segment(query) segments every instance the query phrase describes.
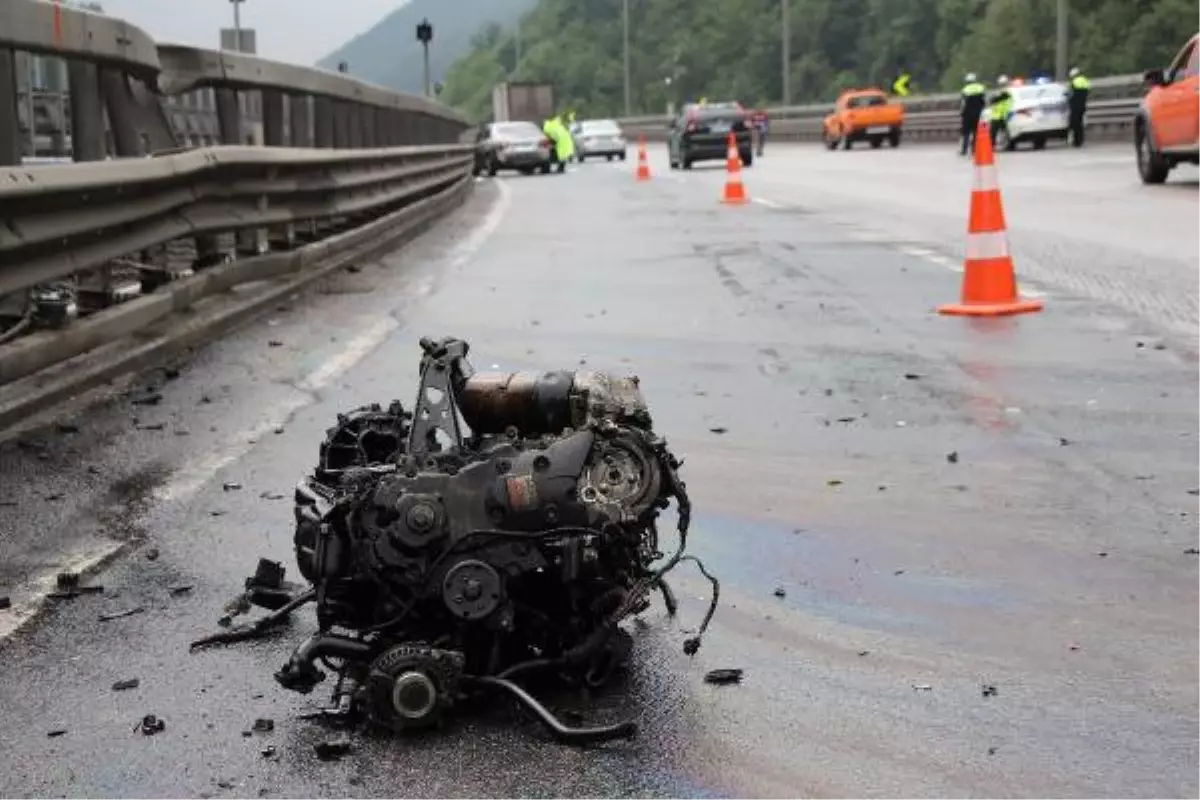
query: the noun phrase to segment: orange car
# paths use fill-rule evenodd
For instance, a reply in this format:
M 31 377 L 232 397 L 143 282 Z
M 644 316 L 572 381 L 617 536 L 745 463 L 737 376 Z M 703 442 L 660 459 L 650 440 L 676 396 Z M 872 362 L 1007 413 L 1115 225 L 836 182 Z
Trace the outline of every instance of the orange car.
M 844 91 L 837 100 L 833 113 L 824 118 L 823 125 L 823 139 L 830 151 L 840 146 L 848 151 L 856 141 L 869 141 L 873 148 L 879 148 L 886 139 L 892 147 L 899 147 L 904 116 L 904 105 L 890 101 L 886 93 L 878 89 Z
M 1156 69 L 1145 72 L 1145 80 L 1151 87 L 1141 103 L 1135 123 L 1135 141 L 1139 173 L 1144 184 L 1157 184 L 1165 181 L 1171 169 L 1180 162 L 1200 163 L 1200 46 L 1200 33 L 1192 37 L 1167 70 Z

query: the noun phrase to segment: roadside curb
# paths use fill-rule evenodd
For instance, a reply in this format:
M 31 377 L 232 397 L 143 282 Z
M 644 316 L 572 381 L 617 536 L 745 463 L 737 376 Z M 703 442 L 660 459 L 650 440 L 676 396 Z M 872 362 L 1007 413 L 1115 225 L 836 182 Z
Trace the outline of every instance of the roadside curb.
M 121 376 L 151 368 L 192 347 L 211 341 L 247 322 L 279 302 L 350 263 L 406 242 L 423 232 L 424 226 L 461 205 L 474 184 L 469 176 L 464 176 L 436 195 L 396 211 L 371 223 L 285 254 L 272 254 L 227 265 L 243 276 L 234 286 L 227 275 L 209 278 L 224 284 L 220 293 L 180 305 L 170 293 L 162 299 L 146 298 L 155 303 L 173 303 L 172 310 L 150 323 L 148 330 L 128 330 L 130 315 L 116 313 L 110 318 L 99 320 L 86 335 L 103 343 L 0 387 L 0 432 L 46 409 Z M 103 340 L 105 332 L 113 332 L 114 338 Z M 142 309 L 131 309 L 135 315 Z

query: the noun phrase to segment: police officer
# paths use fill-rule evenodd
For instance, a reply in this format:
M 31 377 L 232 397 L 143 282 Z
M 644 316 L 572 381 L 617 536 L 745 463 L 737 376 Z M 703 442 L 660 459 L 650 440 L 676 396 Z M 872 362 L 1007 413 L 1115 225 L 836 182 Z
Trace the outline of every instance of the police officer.
M 1004 131 L 1007 135 L 1007 120 L 1012 104 L 1011 94 L 1008 90 L 1009 82 L 1007 76 L 1001 75 L 998 81 L 998 90 L 991 99 L 989 110 L 989 130 L 992 143 L 995 144 L 999 132 Z
M 901 67 L 898 75 L 894 81 L 892 87 L 893 94 L 899 97 L 908 97 L 911 93 L 911 74 L 905 69 Z
M 961 143 L 960 155 L 966 155 L 973 150 L 976 131 L 985 105 L 985 86 L 978 81 L 974 73 L 968 73 L 965 77 L 960 99 Z
M 574 154 L 574 145 L 572 137 L 563 120 L 563 116 L 559 114 L 545 121 L 542 132 L 552 141 L 553 162 L 557 164 L 557 172 L 561 173 L 565 172 L 567 163 Z
M 1078 67 L 1073 67 L 1069 73 L 1069 91 L 1068 95 L 1069 111 L 1069 128 L 1072 145 L 1080 148 L 1084 142 L 1084 121 L 1090 90 L 1090 81 L 1081 71 Z

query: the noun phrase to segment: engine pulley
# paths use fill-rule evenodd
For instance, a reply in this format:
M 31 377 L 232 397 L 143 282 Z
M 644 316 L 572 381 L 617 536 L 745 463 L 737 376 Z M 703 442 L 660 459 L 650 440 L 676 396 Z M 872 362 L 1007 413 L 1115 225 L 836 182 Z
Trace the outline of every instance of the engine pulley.
M 479 560 L 468 559 L 455 564 L 447 573 L 443 583 L 443 600 L 452 614 L 461 619 L 468 621 L 478 621 L 486 618 L 494 612 L 501 602 L 503 590 L 502 580 L 499 574 L 491 565 Z

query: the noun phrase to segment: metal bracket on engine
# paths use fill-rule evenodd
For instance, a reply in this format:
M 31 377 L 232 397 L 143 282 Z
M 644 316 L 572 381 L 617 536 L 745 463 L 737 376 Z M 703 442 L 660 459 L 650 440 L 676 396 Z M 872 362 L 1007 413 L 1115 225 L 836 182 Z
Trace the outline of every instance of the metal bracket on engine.
M 469 347 L 465 341 L 448 337 L 438 342 L 424 337 L 420 343 L 424 353 L 420 366 L 421 380 L 414 409 L 407 450 L 409 455 L 418 456 L 461 448 L 463 443 L 462 426 L 455 394 L 472 372 L 466 358 Z M 445 448 L 438 438 L 439 431 L 450 440 L 449 448 Z

